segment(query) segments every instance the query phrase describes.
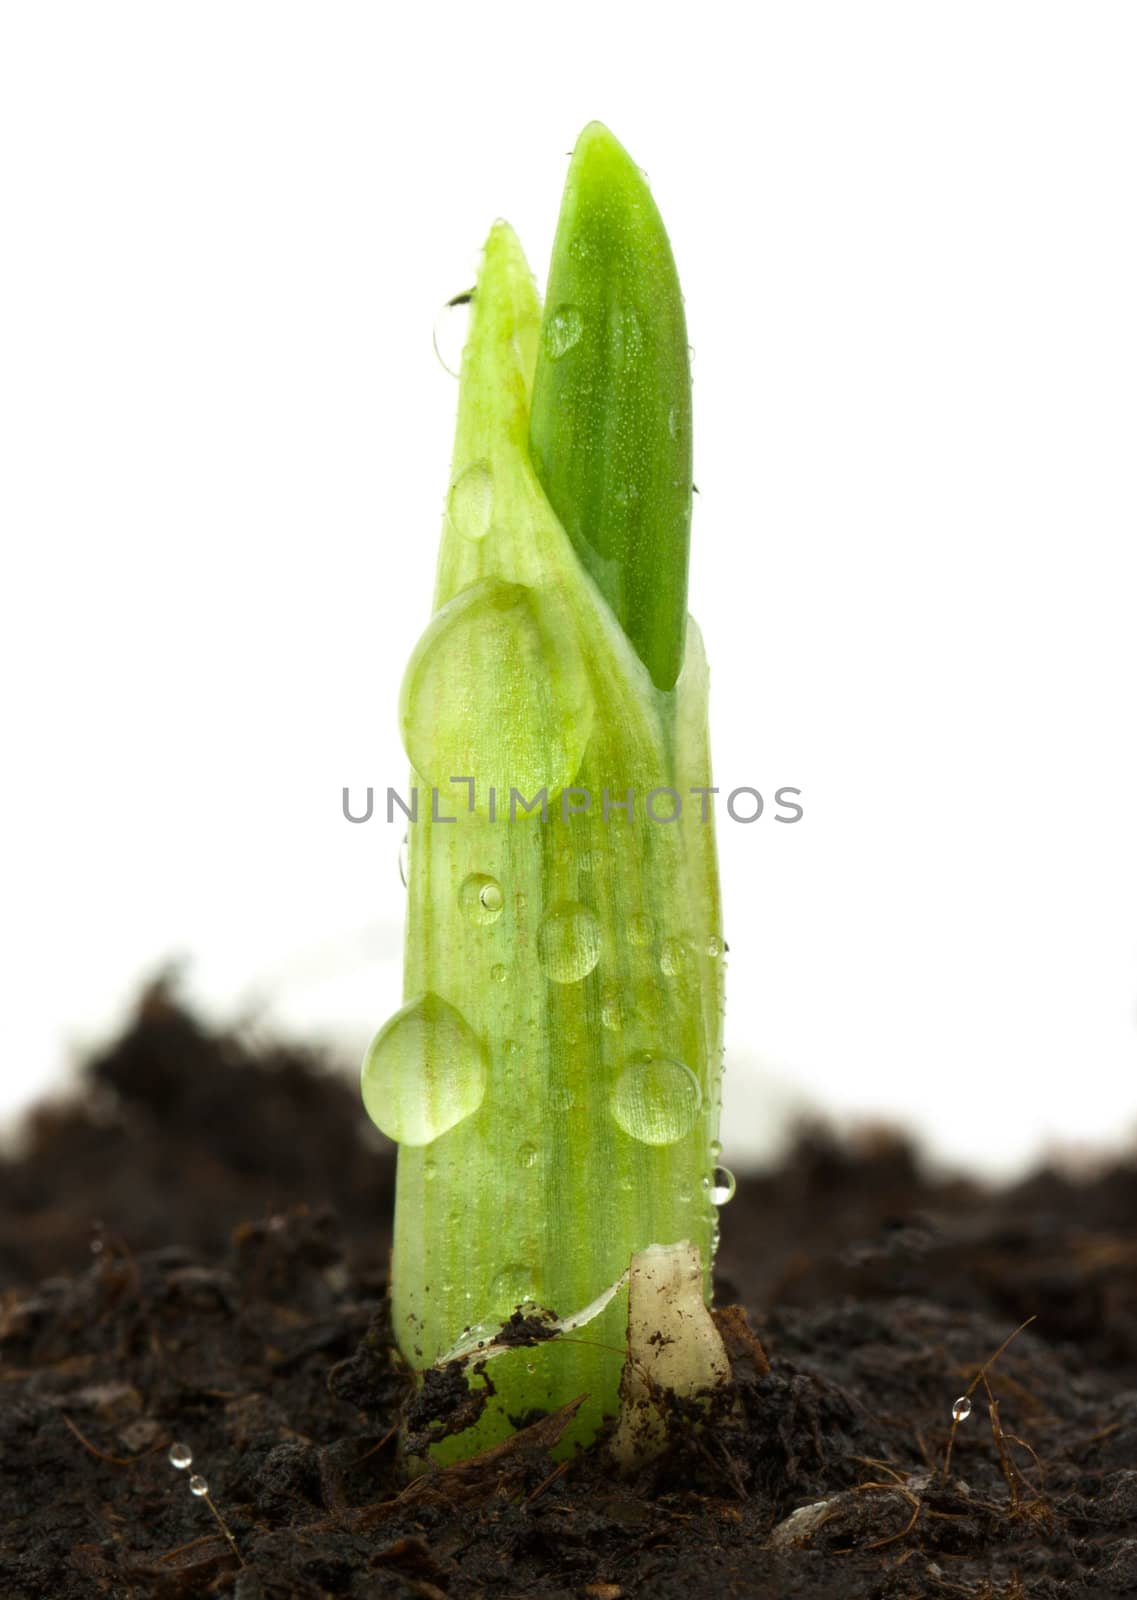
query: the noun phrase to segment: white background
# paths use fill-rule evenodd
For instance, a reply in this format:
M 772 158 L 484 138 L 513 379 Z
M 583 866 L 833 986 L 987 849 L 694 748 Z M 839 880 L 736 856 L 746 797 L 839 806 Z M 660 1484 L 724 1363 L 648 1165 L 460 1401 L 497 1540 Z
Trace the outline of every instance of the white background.
M 479 243 L 497 214 L 512 220 L 543 280 L 569 150 L 587 119 L 605 119 L 649 173 L 680 263 L 695 353 L 697 507 L 691 597 L 712 653 L 715 762 L 720 783 L 804 789 L 804 822 L 721 828 L 730 964 L 727 1157 L 761 1151 L 799 1096 L 849 1117 L 885 1116 L 915 1126 L 938 1156 L 1005 1173 L 1048 1147 L 1126 1141 L 1137 1122 L 1137 778 L 1133 750 L 1137 376 L 1137 10 L 1125 4 L 641 5 L 156 4 L 7 4 L 0 13 L 0 522 L 3 531 L 4 965 L 0 1105 L 10 1111 L 64 1078 L 72 1055 L 115 1025 L 142 978 L 169 956 L 189 957 L 188 990 L 221 1019 L 245 1012 L 354 1053 L 400 999 L 397 829 L 342 821 L 340 788 L 403 782 L 394 711 L 401 668 L 427 616 L 457 388 L 430 351 L 437 307 L 469 282 Z

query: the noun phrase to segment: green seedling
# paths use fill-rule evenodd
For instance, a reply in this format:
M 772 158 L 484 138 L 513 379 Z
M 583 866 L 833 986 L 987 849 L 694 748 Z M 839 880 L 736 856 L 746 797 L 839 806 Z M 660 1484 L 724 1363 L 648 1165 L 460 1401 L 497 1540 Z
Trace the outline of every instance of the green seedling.
M 399 1145 L 391 1298 L 395 1336 L 415 1370 L 460 1359 L 483 1400 L 469 1426 L 434 1449 L 443 1458 L 469 1454 L 507 1435 L 519 1419 L 584 1398 L 565 1438 L 587 1441 L 617 1409 L 628 1334 L 628 1268 L 647 1247 L 689 1245 L 707 1302 L 718 1207 L 733 1185 L 718 1165 L 724 951 L 710 790 L 707 668 L 700 634 L 685 613 L 691 484 L 691 384 L 683 302 L 667 236 L 643 175 L 605 127 L 590 124 L 573 152 L 543 310 L 517 238 L 499 222 L 484 245 L 461 366 L 457 426 L 431 620 L 411 657 L 402 688 L 399 718 L 412 773 L 403 1005 L 379 1032 L 363 1062 L 363 1097 L 372 1120 Z

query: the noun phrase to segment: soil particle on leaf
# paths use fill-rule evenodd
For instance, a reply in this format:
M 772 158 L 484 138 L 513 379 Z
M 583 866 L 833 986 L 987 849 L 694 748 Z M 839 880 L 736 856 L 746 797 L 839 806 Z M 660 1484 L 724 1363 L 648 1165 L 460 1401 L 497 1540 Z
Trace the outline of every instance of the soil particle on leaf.
M 384 1293 L 394 1159 L 361 1115 L 355 1088 L 312 1053 L 207 1030 L 156 984 L 124 1038 L 89 1065 L 79 1093 L 32 1116 L 21 1150 L 0 1166 L 0 1596 L 7 1600 L 387 1597 L 674 1597 L 709 1594 L 834 1600 L 1041 1600 L 1137 1593 L 1137 1162 L 1079 1181 L 1049 1170 L 1003 1193 L 927 1177 L 905 1141 L 884 1133 L 852 1146 L 809 1131 L 777 1172 L 744 1180 L 723 1218 L 717 1318 L 734 1381 L 712 1408 L 678 1406 L 673 1446 L 631 1479 L 618 1477 L 600 1450 L 557 1460 L 566 1412 L 520 1418 L 517 1436 L 472 1461 L 405 1480 L 399 1439 L 452 1427 L 479 1404 L 463 1369 L 442 1369 L 419 1389 L 393 1348 Z M 517 1317 L 505 1336 L 524 1345 L 548 1334 L 540 1319 Z M 192 1468 L 177 1471 L 167 1456 L 175 1439 L 192 1447 Z M 952 1403 L 967 1393 L 972 1410 L 952 1431 Z M 1020 1322 L 1036 1318 L 980 1373 Z

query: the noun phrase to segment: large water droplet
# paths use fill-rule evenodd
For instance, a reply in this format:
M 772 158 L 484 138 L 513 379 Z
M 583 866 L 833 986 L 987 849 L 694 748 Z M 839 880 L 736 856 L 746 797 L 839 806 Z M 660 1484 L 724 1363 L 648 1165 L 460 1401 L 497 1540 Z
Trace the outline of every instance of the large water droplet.
M 462 909 L 468 919 L 478 925 L 487 926 L 497 921 L 504 907 L 504 895 L 499 883 L 488 875 L 476 873 L 468 876 L 460 887 L 459 898 Z
M 554 362 L 562 357 L 579 342 L 583 329 L 583 318 L 578 308 L 570 303 L 557 308 L 547 319 L 543 331 L 544 346 L 547 356 Z
M 577 902 L 563 901 L 554 906 L 542 922 L 537 939 L 538 960 L 547 976 L 558 983 L 567 984 L 581 980 L 595 968 L 600 957 L 601 937 L 599 924 L 593 913 Z
M 956 1399 L 952 1408 L 952 1419 L 958 1423 L 968 1418 L 972 1409 L 972 1404 L 969 1396 L 965 1395 Z
M 434 993 L 427 993 L 403 1007 L 384 1025 L 369 1048 L 362 1067 L 361 1086 L 366 1111 L 382 1132 L 393 1140 L 413 1147 L 428 1144 L 477 1110 L 486 1090 L 486 1063 L 482 1045 L 460 1013 Z
M 716 1167 L 709 1184 L 708 1197 L 714 1206 L 722 1206 L 728 1203 L 733 1197 L 736 1191 L 736 1180 L 732 1172 L 727 1168 L 721 1165 Z
M 168 1459 L 171 1466 L 178 1470 L 187 1470 L 193 1463 L 193 1454 L 191 1448 L 183 1442 L 177 1440 L 169 1446 Z
M 541 816 L 540 793 L 546 791 L 546 805 L 574 779 L 591 732 L 594 704 L 590 682 L 564 596 L 553 588 L 535 589 L 490 578 L 468 587 L 437 612 L 413 652 L 401 687 L 400 718 L 407 754 L 424 785 L 437 787 L 452 816 L 469 809 L 469 784 L 450 782 L 457 774 L 475 777 L 475 807 L 484 812 L 492 788 L 501 821 Z M 519 793 L 514 807 L 511 789 Z
M 446 372 L 456 378 L 460 376 L 462 355 L 467 336 L 474 292 L 472 288 L 454 296 L 441 307 L 435 319 L 432 332 L 433 345 L 436 357 Z
M 689 1132 L 698 1118 L 702 1101 L 700 1087 L 694 1075 L 684 1063 L 669 1057 L 644 1053 L 631 1059 L 619 1077 L 612 1092 L 610 1108 L 616 1123 L 633 1138 L 650 1145 L 668 1145 L 676 1142 Z
M 490 529 L 493 515 L 494 495 L 493 479 L 489 466 L 483 462 L 477 462 L 465 468 L 451 484 L 447 504 L 447 515 L 454 530 L 463 537 L 476 541 L 483 539 Z

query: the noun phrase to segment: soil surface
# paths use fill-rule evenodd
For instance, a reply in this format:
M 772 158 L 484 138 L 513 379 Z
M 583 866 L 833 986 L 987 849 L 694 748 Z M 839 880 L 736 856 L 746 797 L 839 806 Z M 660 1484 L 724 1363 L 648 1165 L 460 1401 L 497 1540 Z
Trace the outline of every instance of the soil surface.
M 717 1303 L 747 1308 L 721 1317 L 736 1380 L 730 1408 L 682 1433 L 672 1452 L 631 1480 L 618 1477 L 599 1448 L 563 1463 L 550 1459 L 562 1419 L 543 1417 L 486 1457 L 406 1483 L 398 1456 L 399 1427 L 414 1391 L 390 1344 L 384 1304 L 394 1153 L 370 1130 L 353 1086 L 310 1054 L 206 1031 L 160 983 L 145 996 L 133 1028 L 88 1069 L 80 1095 L 33 1115 L 20 1153 L 0 1165 L 0 1589 L 2 1600 L 230 1596 L 240 1600 L 329 1597 L 683 1597 L 971 1597 L 988 1600 L 1137 1594 L 1137 1160 L 1078 1182 L 1049 1171 L 1003 1193 L 927 1179 L 905 1141 L 883 1133 L 849 1147 L 816 1130 L 803 1136 L 778 1174 L 744 1179 L 724 1216 Z M 970 1388 L 970 1414 L 952 1431 L 952 1404 Z M 173 1442 L 192 1447 L 191 1469 L 170 1466 Z M 208 1481 L 208 1496 L 191 1492 L 191 1472 Z

